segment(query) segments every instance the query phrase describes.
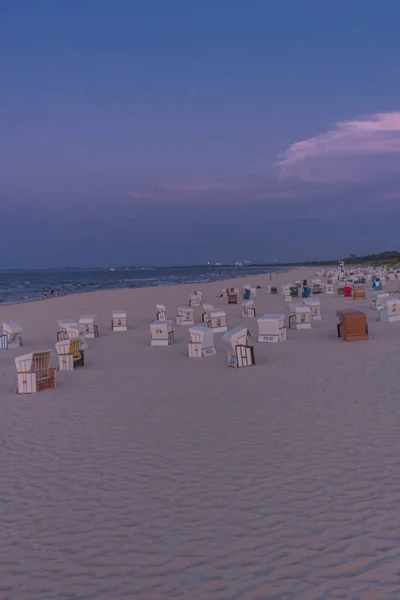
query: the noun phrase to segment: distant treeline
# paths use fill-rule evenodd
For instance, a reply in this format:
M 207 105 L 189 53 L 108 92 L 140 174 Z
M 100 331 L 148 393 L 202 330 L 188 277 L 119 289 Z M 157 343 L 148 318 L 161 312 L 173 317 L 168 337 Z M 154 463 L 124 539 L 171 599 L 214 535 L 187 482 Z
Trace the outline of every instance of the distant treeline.
M 396 251 L 387 251 L 380 253 L 367 255 L 365 256 L 359 257 L 355 255 L 350 255 L 348 258 L 344 259 L 345 264 L 375 264 L 379 265 L 388 264 L 395 264 L 400 263 L 400 252 Z
M 263 265 L 255 264 L 251 266 L 272 266 L 277 268 L 282 267 L 305 266 L 325 266 L 333 265 L 338 266 L 339 260 L 343 260 L 346 265 L 358 265 L 362 264 L 377 265 L 393 265 L 399 263 L 400 265 L 400 252 L 396 251 L 387 251 L 380 253 L 372 254 L 364 256 L 358 256 L 353 254 L 346 258 L 333 260 L 317 261 L 312 261 L 297 263 L 278 263 Z

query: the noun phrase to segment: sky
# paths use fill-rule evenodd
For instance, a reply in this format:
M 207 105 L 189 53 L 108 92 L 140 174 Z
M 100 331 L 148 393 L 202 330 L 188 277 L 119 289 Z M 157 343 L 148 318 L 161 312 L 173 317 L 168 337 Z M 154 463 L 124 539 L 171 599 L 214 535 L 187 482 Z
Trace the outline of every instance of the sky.
M 250 260 L 260 263 L 333 259 L 355 254 L 364 254 L 399 248 L 400 200 L 400 38 L 398 31 L 400 4 L 397 0 L 179 0 L 0 0 L 0 269 L 73 266 L 162 265 L 203 264 L 218 261 Z

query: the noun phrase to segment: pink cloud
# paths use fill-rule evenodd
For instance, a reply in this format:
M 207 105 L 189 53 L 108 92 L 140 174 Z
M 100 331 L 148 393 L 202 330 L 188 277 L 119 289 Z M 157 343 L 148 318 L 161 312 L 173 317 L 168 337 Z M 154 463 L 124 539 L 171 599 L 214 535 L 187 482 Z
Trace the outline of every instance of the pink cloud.
M 138 199 L 144 198 L 145 196 L 141 193 L 130 190 L 129 190 L 125 192 L 125 196 L 127 196 Z
M 188 182 L 160 183 L 154 186 L 151 186 L 140 192 L 129 190 L 124 192 L 124 195 L 136 199 L 161 200 L 203 199 L 240 199 L 238 198 L 260 200 L 286 199 L 298 197 L 299 193 L 289 189 L 282 189 L 282 186 L 277 186 L 275 182 L 254 176 L 238 176 L 237 179 L 226 179 L 206 181 Z
M 179 183 L 167 184 L 159 184 L 158 188 L 170 192 L 197 192 L 227 190 L 237 190 L 238 188 L 242 189 L 242 186 L 237 182 L 211 181 L 209 182 Z
M 275 164 L 278 171 L 278 177 L 281 182 L 292 179 L 306 182 L 323 183 L 360 182 L 373 180 L 382 173 L 397 171 L 399 167 L 399 160 L 394 164 L 393 158 L 400 159 L 400 112 L 374 114 L 363 120 L 346 121 L 335 124 L 332 129 L 325 133 L 293 144 L 286 151 L 282 159 Z
M 274 189 L 273 184 L 270 180 L 261 180 L 256 177 L 244 176 L 236 179 L 207 181 L 201 182 L 185 183 L 159 184 L 158 189 L 163 192 L 176 198 L 199 197 L 197 196 L 205 197 L 209 196 L 214 197 L 241 197 L 249 199 L 255 199 L 262 198 L 266 199 L 285 198 L 292 198 L 298 195 L 291 191 L 279 189 Z
M 395 191 L 391 192 L 384 193 L 380 196 L 384 199 L 395 200 L 400 200 L 400 191 Z

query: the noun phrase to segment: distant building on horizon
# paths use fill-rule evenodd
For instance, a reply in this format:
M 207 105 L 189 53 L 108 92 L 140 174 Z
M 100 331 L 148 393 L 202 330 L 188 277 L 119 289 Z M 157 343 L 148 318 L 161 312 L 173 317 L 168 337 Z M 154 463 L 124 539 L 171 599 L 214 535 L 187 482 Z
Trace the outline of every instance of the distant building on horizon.
M 218 261 L 214 263 L 214 266 L 222 266 L 225 264 L 222 262 L 218 262 Z

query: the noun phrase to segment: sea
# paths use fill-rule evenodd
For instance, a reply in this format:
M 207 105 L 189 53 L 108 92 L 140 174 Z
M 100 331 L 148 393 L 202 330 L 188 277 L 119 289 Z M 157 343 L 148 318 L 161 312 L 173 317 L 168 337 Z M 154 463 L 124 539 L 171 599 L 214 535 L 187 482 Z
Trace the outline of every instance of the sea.
M 193 266 L 189 267 L 130 268 L 81 270 L 73 269 L 0 271 L 0 305 L 33 301 L 59 295 L 61 296 L 99 290 L 150 287 L 166 285 L 189 284 L 196 284 L 214 281 L 220 281 L 252 275 L 282 272 L 286 269 L 267 266 L 250 266 L 236 267 L 232 266 L 210 267 Z

